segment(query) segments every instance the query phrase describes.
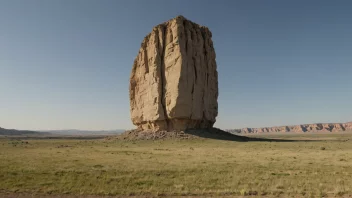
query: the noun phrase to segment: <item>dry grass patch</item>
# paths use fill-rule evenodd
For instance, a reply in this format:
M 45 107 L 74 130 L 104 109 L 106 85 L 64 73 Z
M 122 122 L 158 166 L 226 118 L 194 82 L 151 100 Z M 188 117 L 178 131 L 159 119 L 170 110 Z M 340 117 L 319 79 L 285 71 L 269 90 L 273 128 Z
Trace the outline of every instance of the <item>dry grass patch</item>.
M 0 139 L 0 191 L 12 193 L 86 195 L 208 195 L 294 196 L 341 196 L 352 195 L 352 153 L 351 134 L 341 135 L 332 134 L 321 136 L 301 135 L 285 137 L 270 136 L 273 138 L 306 139 L 328 138 L 321 141 L 275 142 L 246 142 L 226 141 L 206 139 L 153 141 L 89 140 L 18 140 Z

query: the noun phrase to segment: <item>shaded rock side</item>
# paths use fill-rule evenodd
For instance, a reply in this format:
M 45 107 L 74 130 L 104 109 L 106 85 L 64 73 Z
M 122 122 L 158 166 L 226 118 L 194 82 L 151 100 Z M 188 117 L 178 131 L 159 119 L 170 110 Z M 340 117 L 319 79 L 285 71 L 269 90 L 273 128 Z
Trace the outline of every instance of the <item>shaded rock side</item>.
M 216 57 L 211 37 L 212 35 L 208 28 L 201 26 L 190 21 L 181 16 L 179 16 L 171 20 L 153 28 L 152 32 L 145 37 L 142 43 L 138 54 L 134 62 L 130 80 L 130 108 L 132 123 L 141 129 L 164 130 L 182 130 L 190 128 L 211 128 L 215 122 L 218 111 L 218 106 L 217 102 L 218 94 L 218 80 L 217 67 L 215 59 Z

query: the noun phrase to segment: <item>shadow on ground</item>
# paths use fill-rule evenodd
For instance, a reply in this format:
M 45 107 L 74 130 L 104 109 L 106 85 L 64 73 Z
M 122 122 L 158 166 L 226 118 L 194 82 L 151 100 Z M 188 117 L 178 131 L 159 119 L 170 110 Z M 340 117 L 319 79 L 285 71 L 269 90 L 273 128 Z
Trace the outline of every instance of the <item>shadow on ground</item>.
M 228 141 L 249 142 L 256 142 L 254 141 L 261 142 L 304 142 L 321 141 L 325 141 L 323 140 L 298 140 L 278 139 L 265 138 L 251 137 L 237 135 L 227 132 L 217 128 L 212 128 L 210 129 L 200 129 L 202 130 L 195 129 L 191 129 L 184 131 L 184 133 L 195 136 L 203 138 L 211 139 L 224 140 Z

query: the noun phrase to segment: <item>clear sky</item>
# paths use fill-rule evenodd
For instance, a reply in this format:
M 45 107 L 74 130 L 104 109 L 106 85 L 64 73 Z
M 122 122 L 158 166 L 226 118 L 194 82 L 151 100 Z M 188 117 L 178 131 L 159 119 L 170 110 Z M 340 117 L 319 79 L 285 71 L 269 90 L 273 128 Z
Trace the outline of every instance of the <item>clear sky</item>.
M 128 90 L 130 72 L 142 40 L 151 30 L 153 26 L 180 15 L 202 25 L 208 26 L 212 32 L 214 45 L 216 51 L 219 76 L 219 114 L 215 126 L 222 128 L 234 128 L 284 125 L 323 122 L 352 122 L 352 1 L 346 0 L 331 1 L 315 0 L 276 1 L 272 0 L 263 1 L 245 0 L 240 1 L 222 0 L 211 1 L 201 0 L 67 0 L 5 0 L 0 3 L 0 127 L 23 129 L 87 129 L 91 130 L 133 128 L 130 120 Z

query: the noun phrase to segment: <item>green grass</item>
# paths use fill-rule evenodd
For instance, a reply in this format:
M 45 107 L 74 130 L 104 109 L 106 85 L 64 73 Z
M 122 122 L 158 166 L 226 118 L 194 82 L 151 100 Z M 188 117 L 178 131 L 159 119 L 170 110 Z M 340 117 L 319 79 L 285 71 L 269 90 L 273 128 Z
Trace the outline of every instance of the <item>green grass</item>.
M 20 140 L 0 139 L 0 192 L 7 193 L 96 195 L 224 195 L 293 196 L 333 196 L 352 195 L 352 135 L 348 134 L 270 136 L 270 138 L 279 137 L 289 139 L 322 139 L 314 142 L 301 141 L 297 142 L 240 142 L 213 140 L 151 141 L 124 142 L 120 141 L 56 139 L 28 140 Z

